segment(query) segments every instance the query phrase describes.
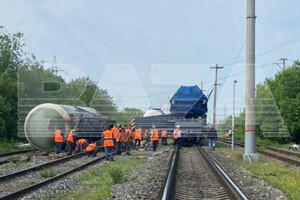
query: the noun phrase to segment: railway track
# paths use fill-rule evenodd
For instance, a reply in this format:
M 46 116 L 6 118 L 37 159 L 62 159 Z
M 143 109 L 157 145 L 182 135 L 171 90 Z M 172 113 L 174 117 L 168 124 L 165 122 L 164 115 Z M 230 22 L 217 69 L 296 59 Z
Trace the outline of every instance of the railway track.
M 264 155 L 266 155 L 270 157 L 275 158 L 282 161 L 287 162 L 294 165 L 299 166 L 300 166 L 300 154 L 298 153 L 293 152 L 273 147 L 267 147 L 266 150 L 264 150 L 256 149 L 256 151 Z M 220 141 L 229 144 L 231 144 L 231 140 L 220 138 L 217 139 Z M 234 143 L 236 144 L 235 145 L 242 147 L 244 147 L 244 143 L 239 141 L 238 141 Z M 258 148 L 261 145 L 257 145 Z
M 0 154 L 0 165 L 6 163 L 10 161 L 7 159 L 13 156 L 30 154 L 35 152 L 35 149 L 26 149 L 22 150 L 13 152 L 5 153 Z
M 194 148 L 186 148 L 179 150 L 181 151 L 176 150 L 174 151 L 167 179 L 164 186 L 164 189 L 161 195 L 161 199 L 165 200 L 174 199 L 221 199 L 247 199 L 247 198 L 214 160 L 211 156 L 206 153 L 203 149 L 199 147 L 198 148 L 192 147 Z
M 66 176 L 79 171 L 98 162 L 105 160 L 105 156 L 98 157 L 92 158 L 87 158 L 85 153 L 80 153 L 70 156 L 52 161 L 39 165 L 23 170 L 4 175 L 0 177 L 0 200 L 8 200 L 20 198 L 22 196 L 51 183 L 60 180 Z M 52 167 L 58 172 L 53 176 L 48 178 L 44 178 L 40 177 L 40 172 L 51 169 Z M 103 148 L 100 148 L 99 153 L 103 152 Z M 75 159 L 79 157 L 81 159 Z

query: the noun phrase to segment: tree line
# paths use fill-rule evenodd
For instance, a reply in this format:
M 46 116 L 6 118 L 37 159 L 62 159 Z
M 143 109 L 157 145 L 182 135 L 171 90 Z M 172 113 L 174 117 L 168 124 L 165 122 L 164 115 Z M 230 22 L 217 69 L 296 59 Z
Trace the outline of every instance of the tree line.
M 25 117 L 32 108 L 42 103 L 55 103 L 79 106 L 86 106 L 93 107 L 103 115 L 117 120 L 118 123 L 128 125 L 134 116 L 143 114 L 143 111 L 133 108 L 126 108 L 122 111 L 118 111 L 118 107 L 106 90 L 99 88 L 97 84 L 88 77 L 77 78 L 67 82 L 53 70 L 44 68 L 44 62 L 38 60 L 34 55 L 24 51 L 25 44 L 24 35 L 21 33 L 9 33 L 3 28 L 1 28 L 0 39 L 0 137 L 1 141 L 20 140 L 24 140 L 18 137 L 18 127 L 23 128 Z
M 255 133 L 258 139 L 266 139 L 280 143 L 294 142 L 299 143 L 300 141 L 300 61 L 294 61 L 289 67 L 278 72 L 274 77 L 265 79 L 263 83 L 258 83 L 256 86 L 256 98 L 255 102 L 256 122 L 256 129 Z M 235 134 L 238 139 L 244 139 L 245 110 L 235 117 Z M 231 128 L 232 116 L 228 116 L 218 127 L 218 130 L 223 133 L 228 132 Z

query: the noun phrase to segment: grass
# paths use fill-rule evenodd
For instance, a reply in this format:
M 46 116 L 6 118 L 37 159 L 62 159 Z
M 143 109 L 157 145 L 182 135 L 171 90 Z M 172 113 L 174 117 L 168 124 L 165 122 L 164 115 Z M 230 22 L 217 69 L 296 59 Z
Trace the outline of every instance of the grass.
M 260 162 L 251 164 L 243 162 L 242 157 L 243 152 L 237 150 L 233 153 L 230 148 L 226 148 L 220 147 L 219 151 L 227 156 L 235 163 L 245 168 L 250 171 L 253 177 L 267 181 L 277 188 L 284 192 L 290 197 L 295 200 L 300 200 L 300 171 L 292 167 L 288 164 L 282 162 L 268 157 L 262 156 L 260 158 Z
M 8 142 L 2 141 L 4 142 L 0 142 L 0 153 L 5 153 L 17 151 L 18 150 L 14 147 L 14 143 Z
M 141 164 L 145 161 L 144 160 L 138 159 L 131 159 L 129 160 L 118 160 L 114 162 L 106 163 L 100 168 L 91 168 L 86 172 L 80 175 L 81 183 L 85 189 L 85 190 L 68 191 L 67 193 L 63 193 L 56 196 L 52 197 L 52 199 L 72 199 L 83 200 L 87 199 L 92 200 L 102 200 L 106 199 L 112 195 L 111 186 L 115 184 L 124 182 L 129 181 L 135 181 L 139 178 L 136 176 L 131 176 L 132 168 Z
M 46 169 L 48 170 L 44 170 L 40 172 L 40 177 L 43 178 L 49 178 L 53 177 L 57 175 L 57 171 L 52 169 Z

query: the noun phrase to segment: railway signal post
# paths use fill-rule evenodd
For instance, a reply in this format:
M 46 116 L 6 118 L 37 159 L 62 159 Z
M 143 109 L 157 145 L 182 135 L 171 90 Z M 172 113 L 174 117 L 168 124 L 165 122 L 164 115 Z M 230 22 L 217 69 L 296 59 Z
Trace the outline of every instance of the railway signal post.
M 259 160 L 259 155 L 255 151 L 255 18 L 256 20 L 255 11 L 255 0 L 247 0 L 247 19 L 246 42 L 246 92 L 245 96 L 246 100 L 245 111 L 245 151 L 243 155 L 243 160 L 247 162 L 255 162 Z

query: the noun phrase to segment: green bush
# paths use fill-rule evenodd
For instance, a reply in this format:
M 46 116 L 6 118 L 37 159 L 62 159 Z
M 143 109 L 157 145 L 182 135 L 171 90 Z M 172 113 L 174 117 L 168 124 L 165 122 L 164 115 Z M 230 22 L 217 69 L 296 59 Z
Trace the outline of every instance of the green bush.
M 119 183 L 126 181 L 126 178 L 124 170 L 119 166 L 115 166 L 110 168 L 107 170 L 107 172 L 112 179 L 114 184 Z
M 45 178 L 50 178 L 56 176 L 57 172 L 57 171 L 52 169 L 48 169 L 48 170 L 41 171 L 40 173 L 40 177 Z

